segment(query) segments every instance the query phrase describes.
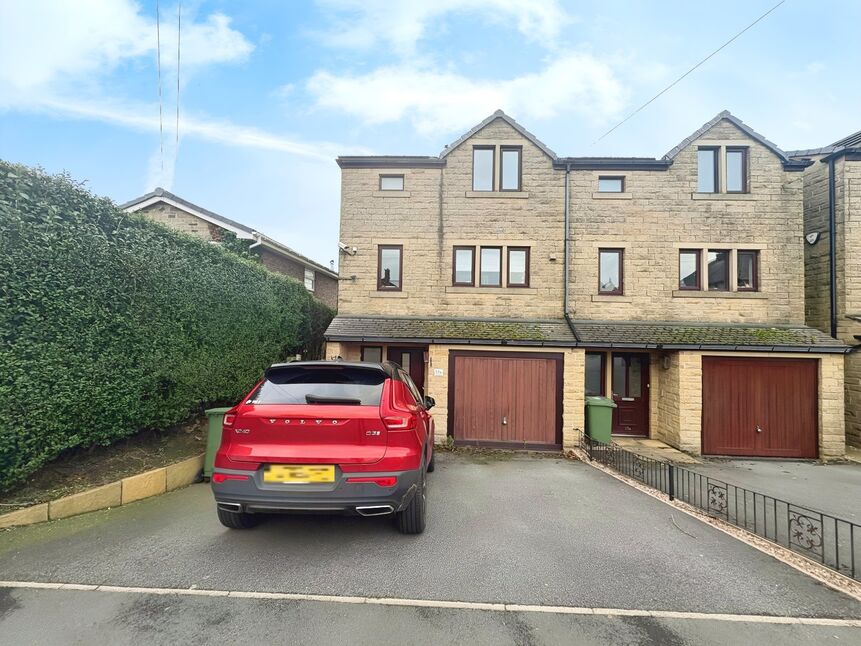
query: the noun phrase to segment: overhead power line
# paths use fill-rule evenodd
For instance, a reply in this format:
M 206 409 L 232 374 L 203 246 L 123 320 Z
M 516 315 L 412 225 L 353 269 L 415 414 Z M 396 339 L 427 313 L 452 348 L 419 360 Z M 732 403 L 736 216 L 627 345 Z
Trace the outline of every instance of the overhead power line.
M 664 94 L 714 56 L 729 45 L 754 26 L 765 18 L 783 4 L 786 0 L 781 0 L 741 30 L 715 50 L 692 67 L 653 97 L 639 107 L 593 142 L 594 145 L 613 132 L 645 108 Z

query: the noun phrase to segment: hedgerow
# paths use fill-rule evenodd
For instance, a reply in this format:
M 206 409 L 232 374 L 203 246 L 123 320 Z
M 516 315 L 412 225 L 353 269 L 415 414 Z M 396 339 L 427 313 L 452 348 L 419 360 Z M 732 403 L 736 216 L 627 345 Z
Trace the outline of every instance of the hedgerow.
M 313 298 L 300 283 L 213 244 L 181 234 L 118 209 L 110 200 L 96 197 L 65 175 L 55 176 L 0 160 L 0 490 L 9 488 L 67 449 L 110 444 L 141 429 L 165 429 L 177 424 L 209 404 L 234 402 L 250 389 L 268 364 L 298 353 L 313 356 L 320 354 L 323 332 L 334 313 Z

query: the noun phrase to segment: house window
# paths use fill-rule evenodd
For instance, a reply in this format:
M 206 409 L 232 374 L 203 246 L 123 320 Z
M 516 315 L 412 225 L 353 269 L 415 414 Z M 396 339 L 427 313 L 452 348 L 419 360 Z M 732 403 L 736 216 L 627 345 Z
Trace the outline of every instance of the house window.
M 402 245 L 380 245 L 378 248 L 378 276 L 377 289 L 381 291 L 400 291 L 402 287 Z
M 507 286 L 512 287 L 529 287 L 529 257 L 530 251 L 528 247 L 509 247 L 507 250 L 507 269 L 508 275 Z
M 474 286 L 475 247 L 469 246 L 455 246 L 453 252 L 453 269 L 452 284 L 456 286 Z
M 739 250 L 737 253 L 737 291 L 758 291 L 759 287 L 759 279 L 758 275 L 759 265 L 759 252 L 751 250 Z
M 623 249 L 599 249 L 599 294 L 614 295 L 619 295 L 623 294 Z
M 683 250 L 679 251 L 679 289 L 684 290 L 697 290 L 701 289 L 700 273 L 700 262 L 701 254 L 700 250 Z
M 699 193 L 715 193 L 719 192 L 719 185 L 718 148 L 710 147 L 698 148 L 698 187 L 697 189 Z
M 708 264 L 707 271 L 709 291 L 729 291 L 729 256 L 730 252 L 725 250 L 709 250 L 707 256 Z
M 726 191 L 730 193 L 744 193 L 748 191 L 747 182 L 747 148 L 734 148 L 728 147 L 726 150 Z
M 522 147 L 518 146 L 500 146 L 500 153 L 501 160 L 500 169 L 500 191 L 521 191 L 521 173 L 522 167 L 521 163 L 522 151 Z
M 605 393 L 605 354 L 601 353 L 586 353 L 585 362 L 585 392 L 587 396 L 603 396 Z
M 495 148 L 492 146 L 477 146 L 473 148 L 473 191 L 494 191 L 494 176 Z
M 602 176 L 598 178 L 598 192 L 615 193 L 624 193 L 624 177 L 616 177 Z
M 304 282 L 306 289 L 313 292 L 315 289 L 315 271 L 307 268 L 305 268 L 304 273 Z
M 404 191 L 404 175 L 380 175 L 380 180 L 379 189 L 382 191 Z
M 382 346 L 363 346 L 361 350 L 361 361 L 368 362 L 378 363 L 382 362 Z
M 482 247 L 480 251 L 480 286 L 487 287 L 497 287 L 501 286 L 501 267 L 502 247 Z

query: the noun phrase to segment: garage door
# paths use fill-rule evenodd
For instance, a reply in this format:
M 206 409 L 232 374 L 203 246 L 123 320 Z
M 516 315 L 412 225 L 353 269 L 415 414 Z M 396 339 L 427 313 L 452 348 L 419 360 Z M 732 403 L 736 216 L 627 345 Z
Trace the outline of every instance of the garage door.
M 561 447 L 561 422 L 562 354 L 451 352 L 449 365 L 449 431 L 458 443 L 496 446 L 513 445 L 529 448 Z
M 817 458 L 818 423 L 817 418 L 818 380 L 817 375 L 818 361 L 799 359 L 747 359 L 703 357 L 703 420 L 702 448 L 704 454 L 747 456 Z

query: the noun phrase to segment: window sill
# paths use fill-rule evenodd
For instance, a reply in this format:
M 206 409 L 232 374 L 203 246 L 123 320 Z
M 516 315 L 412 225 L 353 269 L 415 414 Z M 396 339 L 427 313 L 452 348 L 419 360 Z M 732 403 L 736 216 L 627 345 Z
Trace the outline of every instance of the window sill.
M 378 291 L 374 290 L 369 292 L 369 297 L 374 298 L 408 298 L 408 294 L 402 291 Z
M 410 198 L 412 194 L 408 191 L 396 191 L 392 190 L 390 191 L 374 191 L 372 194 L 373 197 L 386 198 Z
M 529 196 L 528 192 L 516 191 L 465 191 L 465 197 L 470 198 L 480 198 L 503 199 L 527 199 Z
M 673 298 L 719 298 L 742 299 L 767 299 L 768 295 L 761 292 L 729 291 L 682 290 L 676 290 L 672 292 Z
M 534 295 L 538 293 L 538 289 L 527 287 L 477 287 L 455 286 L 447 286 L 444 291 L 448 294 L 469 294 L 473 295 L 480 294 L 484 294 L 494 296 L 502 294 L 505 295 Z
M 598 192 L 592 192 L 592 199 L 599 199 L 622 200 L 629 200 L 633 198 L 633 194 L 629 193 Z
M 749 201 L 757 199 L 750 193 L 691 193 L 691 200 L 717 201 Z
M 592 302 L 604 302 L 627 303 L 632 303 L 632 298 L 628 296 L 622 295 L 598 294 L 594 294 L 590 297 Z

